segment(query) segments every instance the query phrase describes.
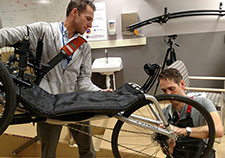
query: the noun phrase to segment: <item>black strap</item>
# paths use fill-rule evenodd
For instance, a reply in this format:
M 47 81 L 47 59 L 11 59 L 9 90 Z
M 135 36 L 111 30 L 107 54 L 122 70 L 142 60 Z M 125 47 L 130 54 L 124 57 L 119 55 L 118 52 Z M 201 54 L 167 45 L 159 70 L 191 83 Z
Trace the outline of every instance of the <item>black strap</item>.
M 35 82 L 35 83 L 39 85 L 39 84 L 41 81 L 41 80 L 44 76 L 46 74 L 54 67 L 60 62 L 64 59 L 68 59 L 85 41 L 86 43 L 86 40 L 79 36 L 78 37 L 74 39 L 61 48 L 60 53 L 58 54 L 46 64 L 41 66 L 43 67 L 42 68 L 40 73 Z

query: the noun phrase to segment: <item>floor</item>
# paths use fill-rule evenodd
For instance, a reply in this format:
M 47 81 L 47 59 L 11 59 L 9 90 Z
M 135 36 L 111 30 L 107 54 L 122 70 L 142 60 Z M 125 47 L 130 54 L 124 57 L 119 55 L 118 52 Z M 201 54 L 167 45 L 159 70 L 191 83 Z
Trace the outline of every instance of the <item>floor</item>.
M 20 158 L 24 157 L 28 158 L 35 157 L 40 157 L 40 144 L 41 143 L 37 142 L 29 146 L 25 149 L 20 151 L 19 146 L 20 147 L 27 142 L 31 140 L 32 137 L 36 136 L 36 127 L 31 124 L 27 124 L 25 125 L 21 125 L 11 126 L 7 129 L 6 133 L 8 133 L 9 134 L 4 134 L 0 136 L 0 158 L 4 158 L 8 157 L 15 158 Z M 60 141 L 57 151 L 57 157 L 67 158 L 72 157 L 76 157 L 78 158 L 77 152 L 77 148 L 75 147 L 70 147 L 68 143 L 67 129 L 63 129 L 62 136 L 61 134 Z M 105 149 L 106 146 L 109 149 L 110 149 L 110 143 L 104 142 L 100 143 L 100 147 L 99 151 L 97 151 L 97 158 L 113 158 L 113 156 L 111 151 L 112 150 L 101 149 L 102 145 Z M 221 139 L 221 143 L 218 143 L 218 138 L 216 141 L 214 145 L 214 147 L 216 151 L 216 157 L 219 158 L 224 158 L 225 152 L 225 136 Z M 108 120 L 108 123 L 112 125 L 114 122 L 114 120 Z M 98 141 L 94 140 L 94 145 L 99 145 Z M 105 137 L 109 137 L 110 134 L 107 131 Z M 14 155 L 15 151 L 19 151 L 16 155 Z M 107 121 L 99 122 L 101 123 L 107 123 Z M 98 125 L 100 123 L 98 122 L 97 122 Z
M 40 144 L 36 143 L 32 145 L 23 151 L 16 155 L 13 155 L 12 151 L 16 151 L 12 149 L 17 145 L 15 144 L 24 144 L 27 140 L 28 142 L 29 138 L 14 136 L 8 136 L 4 135 L 0 137 L 0 144 L 2 144 L 4 140 L 4 144 L 5 145 L 1 147 L 0 156 L 2 158 L 7 158 L 9 157 L 14 158 L 21 157 L 19 158 L 25 157 L 23 158 L 39 157 L 40 155 Z M 69 147 L 67 144 L 60 143 L 58 148 L 57 157 L 69 158 L 70 157 L 78 157 L 77 154 L 77 149 L 73 147 Z M 215 143 L 216 155 L 217 158 L 224 158 L 225 150 L 224 151 L 225 141 L 225 137 L 223 137 L 221 143 L 222 144 Z M 110 150 L 99 150 L 101 151 L 97 151 L 97 158 L 113 158 L 113 156 Z M 5 141 L 6 139 L 7 141 L 6 143 Z M 14 144 L 11 143 L 14 142 Z
M 33 143 L 23 150 L 20 150 L 20 147 L 28 142 L 32 140 L 32 138 L 36 136 L 36 126 L 31 123 L 32 124 L 14 125 L 9 126 L 5 133 L 0 136 L 0 158 L 13 157 L 13 158 L 22 157 L 30 158 L 33 157 L 40 157 L 40 145 L 39 141 Z M 78 152 L 76 147 L 72 146 L 69 145 L 69 140 L 68 129 L 64 126 L 60 137 L 60 143 L 58 144 L 57 151 L 57 157 L 67 158 L 72 157 L 76 157 L 78 158 Z M 93 138 L 93 141 L 95 146 L 97 150 L 96 155 L 97 153 L 97 158 L 113 158 L 113 155 L 111 150 L 103 149 L 99 147 L 102 145 L 110 149 L 111 145 L 110 144 L 106 142 L 106 143 L 99 142 L 97 139 Z M 106 120 L 102 119 L 104 120 L 96 121 L 91 122 L 94 124 L 103 125 L 108 123 L 112 124 L 115 122 L 112 120 Z M 92 129 L 93 133 L 98 134 L 103 137 L 102 133 L 105 133 L 100 130 Z
M 224 150 L 225 144 L 225 137 L 224 135 L 221 139 L 221 143 L 219 143 L 215 142 L 214 144 L 214 148 L 216 151 L 216 158 L 224 158 L 225 156 L 224 157 L 225 153 L 225 148 Z

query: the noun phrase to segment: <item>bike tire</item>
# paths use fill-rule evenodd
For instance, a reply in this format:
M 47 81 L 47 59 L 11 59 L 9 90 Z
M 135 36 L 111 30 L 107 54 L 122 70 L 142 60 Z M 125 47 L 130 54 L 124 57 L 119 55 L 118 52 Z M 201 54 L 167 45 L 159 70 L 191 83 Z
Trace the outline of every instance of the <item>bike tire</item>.
M 112 134 L 111 143 L 113 153 L 115 158 L 129 158 L 136 157 L 140 158 L 145 157 L 165 157 L 158 142 L 152 138 L 150 140 L 149 136 L 154 137 L 155 133 L 151 131 L 138 127 L 122 121 L 118 120 L 115 126 Z M 156 98 L 161 106 L 161 102 L 171 100 L 175 100 L 190 105 L 198 110 L 202 115 L 205 119 L 209 128 L 209 137 L 205 148 L 200 157 L 204 157 L 208 154 L 214 143 L 215 137 L 215 130 L 214 123 L 208 111 L 200 104 L 192 99 L 176 95 L 168 95 L 164 94 L 156 96 Z M 146 101 L 138 105 L 131 108 L 123 113 L 123 116 L 127 118 L 129 117 L 132 118 L 131 114 L 140 115 L 147 117 L 152 116 L 149 114 L 148 106 L 146 106 Z
M 2 62 L 1 60 L 0 63 L 0 101 L 0 135 L 4 133 L 4 132 L 10 124 L 13 118 L 16 107 L 16 92 L 14 83 L 8 71 Z

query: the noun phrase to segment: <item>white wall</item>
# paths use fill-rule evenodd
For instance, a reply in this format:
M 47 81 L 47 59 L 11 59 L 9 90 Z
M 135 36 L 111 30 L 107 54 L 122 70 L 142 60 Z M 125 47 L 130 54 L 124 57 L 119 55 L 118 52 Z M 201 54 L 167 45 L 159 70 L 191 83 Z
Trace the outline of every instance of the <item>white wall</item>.
M 157 16 L 164 14 L 164 8 L 167 7 L 169 12 L 173 12 L 189 10 L 194 9 L 219 9 L 219 3 L 224 0 L 95 0 L 95 2 L 104 1 L 106 2 L 107 16 L 107 20 L 115 19 L 117 23 L 117 35 L 115 38 L 119 39 L 123 38 L 121 34 L 121 13 L 125 13 L 138 12 L 141 21 Z M 38 21 L 62 21 L 65 17 L 65 11 L 69 0 L 53 0 L 49 5 L 40 4 L 35 0 L 1 0 L 0 10 L 0 14 L 2 19 L 3 26 L 6 27 L 21 25 Z M 176 33 L 180 34 L 206 32 L 222 31 L 225 30 L 225 17 L 218 17 L 214 16 L 210 17 L 209 16 L 205 17 L 201 16 L 202 17 L 193 17 L 174 19 L 170 20 L 165 24 L 162 25 L 158 24 L 152 24 L 141 28 L 143 34 L 148 37 L 157 36 Z M 225 7 L 225 1 L 224 3 L 224 9 Z
M 219 9 L 219 4 L 222 0 L 117 0 L 109 1 L 111 0 L 106 0 L 107 8 L 107 13 L 108 19 L 116 18 L 117 24 L 117 28 L 121 26 L 120 19 L 120 13 L 138 12 L 140 19 L 140 21 L 155 17 L 164 14 L 164 8 L 167 7 L 169 12 L 176 12 L 189 10 L 202 9 Z M 158 24 L 152 24 L 141 28 L 144 34 L 144 35 L 148 37 L 164 35 L 176 33 L 179 34 L 203 32 L 221 31 L 225 30 L 225 17 L 220 18 L 216 16 L 209 17 L 209 16 L 205 17 L 201 16 L 202 17 L 192 17 L 184 18 L 170 19 L 167 23 L 162 25 Z M 121 36 L 121 30 L 119 30 L 119 39 Z M 225 1 L 223 3 L 225 9 Z
M 4 27 L 9 27 L 26 24 L 38 21 L 49 21 L 47 22 L 62 21 L 65 17 L 66 7 L 69 1 L 70 0 L 51 0 L 51 3 L 47 4 L 44 4 L 38 3 L 38 0 L 1 0 L 0 11 L 0 15 L 2 15 L 2 22 Z

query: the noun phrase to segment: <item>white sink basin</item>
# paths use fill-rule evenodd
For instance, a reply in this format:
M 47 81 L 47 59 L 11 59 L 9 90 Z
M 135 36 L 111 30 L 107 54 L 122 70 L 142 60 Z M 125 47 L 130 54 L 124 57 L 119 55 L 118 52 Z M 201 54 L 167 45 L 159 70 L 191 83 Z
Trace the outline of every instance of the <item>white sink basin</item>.
M 116 71 L 120 71 L 123 67 L 122 61 L 121 57 L 108 57 L 108 61 L 106 57 L 102 58 L 99 58 L 95 59 L 92 65 L 92 72 L 107 73 L 114 73 Z

